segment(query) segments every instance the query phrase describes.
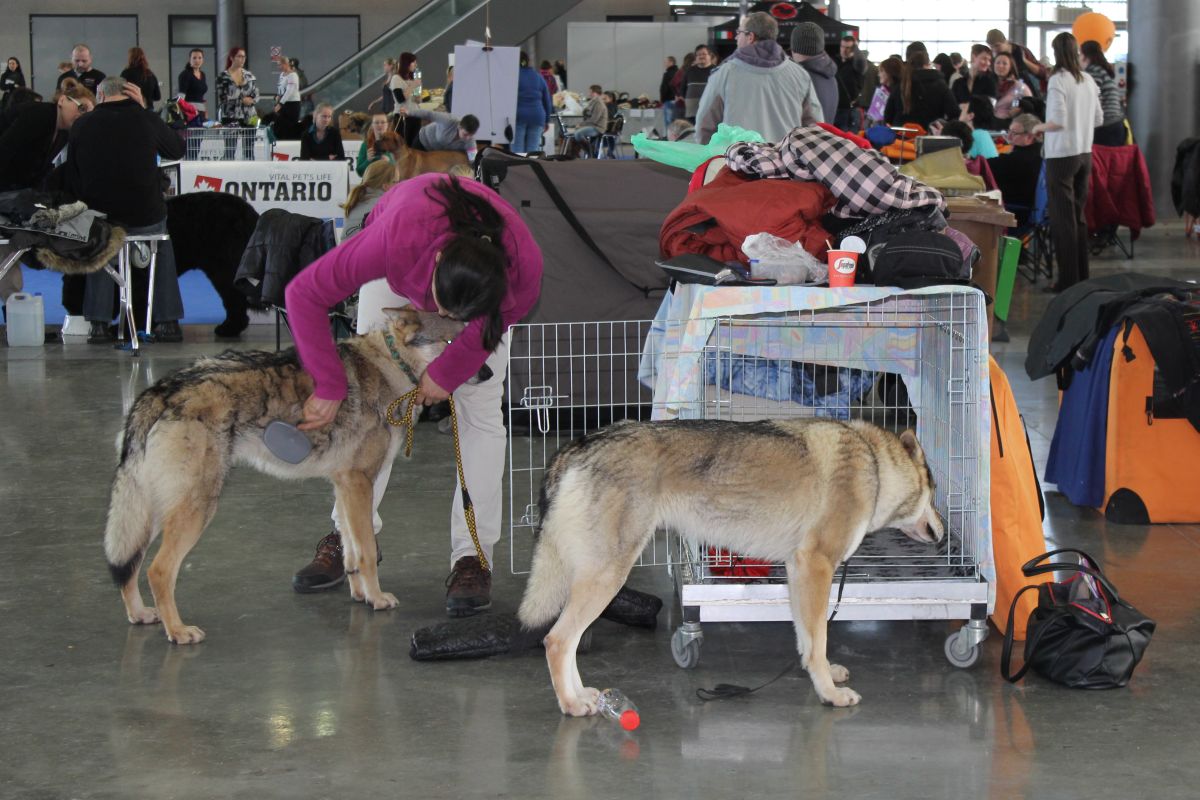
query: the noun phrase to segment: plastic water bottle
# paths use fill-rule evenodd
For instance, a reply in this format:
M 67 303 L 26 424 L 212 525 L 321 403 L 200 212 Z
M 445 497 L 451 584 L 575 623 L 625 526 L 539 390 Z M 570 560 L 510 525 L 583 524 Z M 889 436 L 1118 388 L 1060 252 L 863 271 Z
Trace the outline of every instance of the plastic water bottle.
M 599 713 L 607 718 L 618 722 L 624 730 L 631 731 L 637 729 L 640 724 L 640 715 L 635 704 L 618 689 L 610 688 L 602 691 L 599 696 L 598 707 Z
M 7 327 L 7 342 L 10 347 L 33 346 L 40 346 L 44 345 L 45 329 L 44 304 L 41 294 L 16 293 L 10 296 L 6 303 Z
M 1022 80 L 1018 80 L 1014 87 L 1014 95 L 1011 104 L 1011 108 L 1015 110 L 1019 108 L 1023 90 L 1024 84 Z

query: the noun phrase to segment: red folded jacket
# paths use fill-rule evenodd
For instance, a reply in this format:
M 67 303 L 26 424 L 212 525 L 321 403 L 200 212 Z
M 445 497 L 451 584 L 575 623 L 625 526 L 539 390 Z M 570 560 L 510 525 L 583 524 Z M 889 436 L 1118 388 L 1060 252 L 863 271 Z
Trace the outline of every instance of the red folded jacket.
M 723 262 L 735 261 L 749 263 L 740 246 L 748 235 L 767 232 L 791 242 L 800 242 L 804 249 L 820 258 L 824 256 L 828 234 L 820 224 L 820 218 L 833 207 L 835 200 L 832 194 L 820 183 L 785 180 L 747 178 L 725 169 L 719 176 L 706 186 L 690 193 L 666 219 L 660 233 L 660 249 L 663 257 L 669 258 L 686 253 L 704 254 Z M 698 232 L 690 228 L 710 222 L 716 223 Z

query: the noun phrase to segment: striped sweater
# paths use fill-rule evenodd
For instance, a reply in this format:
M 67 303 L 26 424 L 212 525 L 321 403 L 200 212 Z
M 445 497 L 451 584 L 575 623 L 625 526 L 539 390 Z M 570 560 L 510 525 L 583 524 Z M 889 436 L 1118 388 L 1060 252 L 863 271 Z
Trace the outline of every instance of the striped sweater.
M 1099 64 L 1090 64 L 1085 69 L 1100 89 L 1100 98 L 1103 117 L 1103 125 L 1109 125 L 1123 120 L 1125 115 L 1121 103 L 1119 89 L 1114 78 Z

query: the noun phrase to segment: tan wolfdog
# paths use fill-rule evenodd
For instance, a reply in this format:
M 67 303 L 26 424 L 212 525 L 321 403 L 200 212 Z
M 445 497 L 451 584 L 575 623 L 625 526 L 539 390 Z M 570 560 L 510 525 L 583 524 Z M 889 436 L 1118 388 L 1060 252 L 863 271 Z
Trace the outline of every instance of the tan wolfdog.
M 201 642 L 205 632 L 182 622 L 173 595 L 180 565 L 212 519 L 229 468 L 238 462 L 284 479 L 324 477 L 333 483 L 342 521 L 345 566 L 353 598 L 383 610 L 397 606 L 397 599 L 379 588 L 372 520 L 372 482 L 382 465 L 397 454 L 402 440 L 401 429 L 386 422 L 388 404 L 412 389 L 425 368 L 463 328 L 462 323 L 407 309 L 388 309 L 389 326 L 339 344 L 350 388 L 332 425 L 306 433 L 313 449 L 299 464 L 290 464 L 273 455 L 263 442 L 263 430 L 270 421 L 301 422 L 303 404 L 313 390 L 312 378 L 300 366 L 296 352 L 227 352 L 198 362 L 159 381 L 139 396 L 128 415 L 119 443 L 120 458 L 113 484 L 104 544 L 110 571 L 121 592 L 130 623 L 152 624 L 162 620 L 168 640 L 180 644 Z M 163 542 L 147 573 L 157 608 L 143 605 L 137 575 L 148 548 L 161 531 Z
M 596 714 L 598 691 L 583 685 L 575 658 L 581 635 L 613 598 L 657 528 L 668 528 L 695 543 L 723 547 L 746 556 L 781 562 L 786 566 L 791 607 L 802 662 L 823 702 L 838 706 L 855 705 L 861 696 L 839 683 L 849 680 L 848 670 L 826 660 L 827 601 L 835 569 L 856 550 L 867 533 L 891 527 L 920 542 L 940 541 L 944 531 L 932 505 L 934 486 L 923 452 L 911 430 L 898 435 L 868 423 L 807 419 L 745 423 L 706 421 L 617 424 L 568 444 L 551 461 L 542 484 L 540 527 L 529 580 L 519 613 L 522 624 L 531 629 L 546 626 L 559 617 L 544 640 L 552 681 L 562 712 L 574 716 Z

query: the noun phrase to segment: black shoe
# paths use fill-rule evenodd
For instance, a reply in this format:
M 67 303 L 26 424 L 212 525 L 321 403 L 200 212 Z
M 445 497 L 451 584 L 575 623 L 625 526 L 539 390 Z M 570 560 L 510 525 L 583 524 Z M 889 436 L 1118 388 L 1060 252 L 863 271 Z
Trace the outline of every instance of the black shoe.
M 244 315 L 239 317 L 228 317 L 224 322 L 214 327 L 214 335 L 218 338 L 238 338 L 249 325 L 249 317 Z
M 115 335 L 110 324 L 98 321 L 91 321 L 87 342 L 90 344 L 110 344 L 115 342 Z
M 452 617 L 462 617 L 474 615 L 490 607 L 491 572 L 483 568 L 479 559 L 475 556 L 467 556 L 458 559 L 446 581 L 447 590 L 446 605 L 448 615 Z
M 154 342 L 173 343 L 178 343 L 183 341 L 183 336 L 182 331 L 177 321 L 165 321 L 154 324 L 151 332 Z
M 345 582 L 344 558 L 340 534 L 336 530 L 328 534 L 319 542 L 313 560 L 293 576 L 293 589 L 299 593 L 314 593 L 334 588 Z M 377 563 L 382 562 L 382 551 L 376 539 L 377 555 Z

